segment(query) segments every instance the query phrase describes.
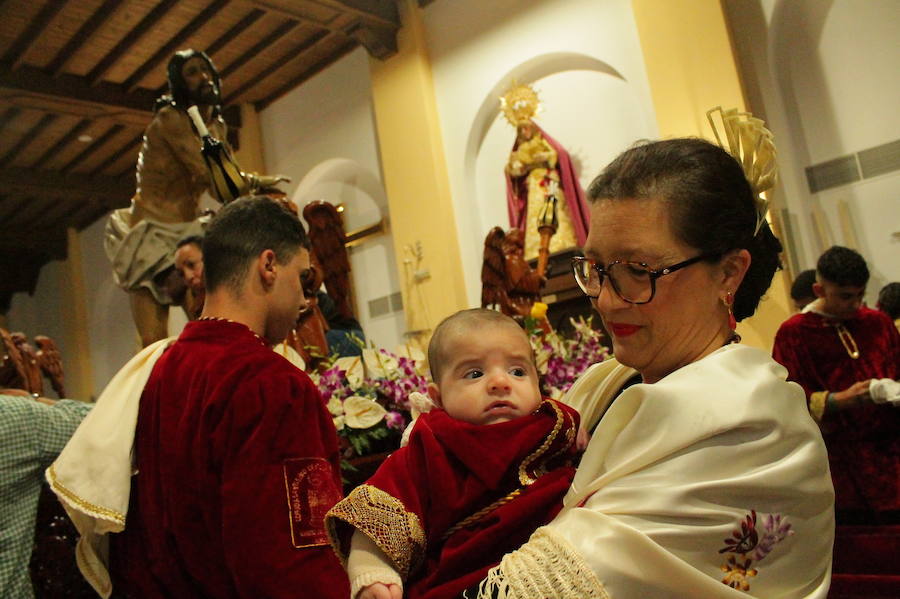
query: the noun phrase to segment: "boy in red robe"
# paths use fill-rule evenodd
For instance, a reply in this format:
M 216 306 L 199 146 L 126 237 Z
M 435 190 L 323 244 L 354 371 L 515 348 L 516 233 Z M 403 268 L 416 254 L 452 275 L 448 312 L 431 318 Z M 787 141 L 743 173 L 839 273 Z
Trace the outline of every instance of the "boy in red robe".
M 869 272 L 864 258 L 853 250 L 836 245 L 825 252 L 817 262 L 817 281 L 812 288 L 818 299 L 782 324 L 775 338 L 773 357 L 787 368 L 790 379 L 800 384 L 806 392 L 813 417 L 820 423 L 827 448 L 835 491 L 837 522 L 845 524 L 900 523 L 900 411 L 888 404 L 875 404 L 869 394 L 870 381 L 876 379 L 898 379 L 900 375 L 900 335 L 887 315 L 862 305 Z
M 436 328 L 427 352 L 434 382 L 428 390 L 438 409 L 419 416 L 407 445 L 391 455 L 373 477 L 330 510 L 325 522 L 334 545 L 347 564 L 353 597 L 360 599 L 451 598 L 480 581 L 504 554 L 517 547 L 538 527 L 550 521 L 560 509 L 574 474 L 575 437 L 579 419 L 577 412 L 561 403 L 541 399 L 532 349 L 523 330 L 510 318 L 492 310 L 474 309 L 453 314 Z
M 349 591 L 346 575 L 329 547 L 323 524 L 324 515 L 341 497 L 338 444 L 331 418 L 310 378 L 269 348 L 288 334 L 305 302 L 300 282 L 309 269 L 309 242 L 298 218 L 269 198 L 243 198 L 224 207 L 210 224 L 203 242 L 207 295 L 201 319 L 188 323 L 180 336 L 155 364 L 140 399 L 134 445 L 135 468 L 125 530 L 111 539 L 113 585 L 128 598 L 249 598 L 308 597 L 346 599 Z

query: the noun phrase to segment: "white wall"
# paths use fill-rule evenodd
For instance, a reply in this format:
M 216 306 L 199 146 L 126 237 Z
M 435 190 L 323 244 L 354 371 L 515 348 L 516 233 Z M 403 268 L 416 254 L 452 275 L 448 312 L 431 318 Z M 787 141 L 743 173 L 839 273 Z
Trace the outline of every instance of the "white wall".
M 782 180 L 776 199 L 790 211 L 795 234 L 792 240 L 801 269 L 814 267 L 816 259 L 829 243 L 852 246 L 854 237 L 872 272 L 866 300 L 873 305 L 879 288 L 886 282 L 900 280 L 900 239 L 892 234 L 900 230 L 900 171 L 811 194 L 804 175 L 804 168 L 900 138 L 900 78 L 896 77 L 900 59 L 900 4 L 895 0 L 753 0 L 728 0 L 725 5 L 735 34 L 742 66 L 754 109 L 763 112 L 776 136 Z M 812 212 L 819 209 L 826 217 L 825 230 L 829 238 L 823 245 L 815 231 Z M 848 207 L 849 222 L 840 219 L 840 203 Z
M 285 187 L 289 195 L 301 208 L 310 201 L 322 199 L 334 204 L 344 203 L 345 230 L 354 231 L 389 216 L 382 182 L 380 162 L 374 125 L 368 57 L 361 47 L 275 102 L 260 113 L 266 172 L 291 175 L 293 181 Z M 369 318 L 368 301 L 401 291 L 391 236 L 386 233 L 350 249 L 353 284 L 359 319 L 368 338 L 381 346 L 393 349 L 402 342 L 405 324 L 403 311 L 374 318 Z
M 533 82 L 543 102 L 543 111 L 534 119 L 572 154 L 583 187 L 614 157 L 637 140 L 657 137 L 656 123 L 631 6 L 629 0 L 559 0 L 535 2 L 520 0 L 458 0 L 431 3 L 423 11 L 445 150 L 458 227 L 468 297 L 471 305 L 480 303 L 480 275 L 484 237 L 493 226 L 509 227 L 503 170 L 515 137 L 515 131 L 499 113 L 499 98 L 514 78 L 521 82 Z

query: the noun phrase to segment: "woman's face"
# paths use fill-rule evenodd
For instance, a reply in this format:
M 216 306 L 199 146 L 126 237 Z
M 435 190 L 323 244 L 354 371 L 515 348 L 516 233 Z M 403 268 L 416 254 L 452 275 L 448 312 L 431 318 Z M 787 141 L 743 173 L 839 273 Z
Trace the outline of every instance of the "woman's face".
M 618 361 L 639 371 L 647 383 L 653 383 L 682 366 L 697 360 L 721 346 L 727 336 L 727 311 L 721 301 L 727 291 L 733 291 L 719 265 L 702 261 L 656 279 L 656 293 L 650 303 L 637 305 L 626 302 L 615 293 L 608 279 L 604 280 L 600 295 L 593 302 L 612 338 L 614 354 Z M 654 269 L 667 267 L 699 255 L 700 251 L 677 240 L 672 230 L 666 204 L 656 199 L 626 199 L 622 200 L 600 200 L 592 203 L 590 231 L 585 247 L 585 256 L 605 266 L 617 259 L 645 263 Z

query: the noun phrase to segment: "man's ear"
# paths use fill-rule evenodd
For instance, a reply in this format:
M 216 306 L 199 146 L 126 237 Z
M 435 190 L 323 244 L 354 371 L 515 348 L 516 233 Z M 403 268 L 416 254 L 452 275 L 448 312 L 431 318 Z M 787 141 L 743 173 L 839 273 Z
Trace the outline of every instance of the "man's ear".
M 812 288 L 814 295 L 818 298 L 825 298 L 825 287 L 819 282 L 817 281 L 813 283 Z
M 430 398 L 435 405 L 443 410 L 440 391 L 435 383 L 429 383 L 427 387 L 427 391 Z
M 277 275 L 277 263 L 275 253 L 270 249 L 266 249 L 259 254 L 256 261 L 256 267 L 260 277 L 265 287 L 273 285 Z

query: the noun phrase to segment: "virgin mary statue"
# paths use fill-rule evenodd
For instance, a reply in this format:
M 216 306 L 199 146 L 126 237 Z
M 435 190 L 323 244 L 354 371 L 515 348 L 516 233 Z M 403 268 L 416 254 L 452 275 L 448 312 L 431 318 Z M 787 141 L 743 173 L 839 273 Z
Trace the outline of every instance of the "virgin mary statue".
M 583 245 L 587 235 L 589 217 L 583 191 L 580 186 L 569 156 L 565 149 L 537 125 L 533 119 L 539 107 L 539 100 L 536 92 L 528 85 L 514 85 L 500 100 L 504 116 L 518 131 L 506 168 L 507 196 L 510 226 L 525 231 L 525 259 L 537 257 L 541 246 L 541 228 L 545 231 L 545 245 L 547 241 L 546 231 L 551 223 L 556 233 L 549 236 L 549 253 Z

